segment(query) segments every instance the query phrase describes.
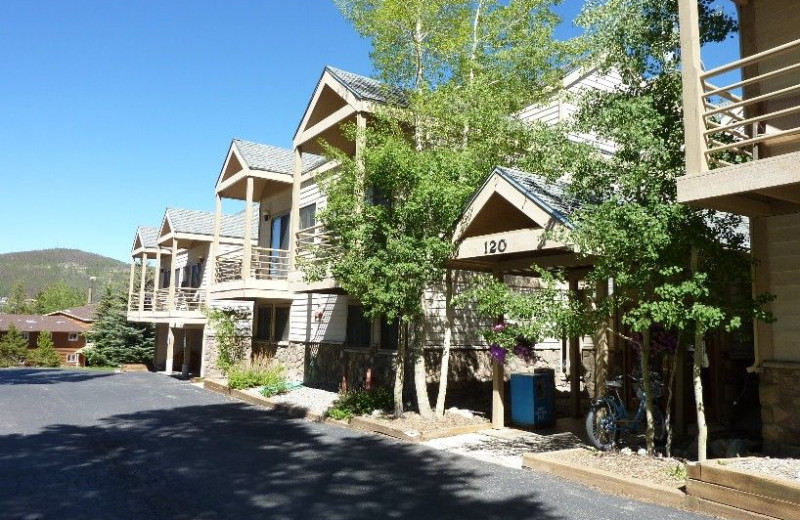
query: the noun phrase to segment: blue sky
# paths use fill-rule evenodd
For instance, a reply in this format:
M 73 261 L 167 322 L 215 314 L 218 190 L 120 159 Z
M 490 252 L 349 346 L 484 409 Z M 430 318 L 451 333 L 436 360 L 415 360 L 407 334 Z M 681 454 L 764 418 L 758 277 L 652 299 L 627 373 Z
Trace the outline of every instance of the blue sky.
M 164 0 L 71 0 L 0 1 L 0 194 L 0 253 L 54 247 L 78 248 L 127 261 L 136 225 L 159 225 L 166 206 L 213 210 L 213 186 L 232 137 L 287 147 L 323 67 L 327 64 L 370 75 L 369 49 L 328 0 Z M 569 22 L 582 3 L 568 0 L 561 9 L 565 21 L 559 36 L 574 34 Z M 725 54 L 735 53 L 734 44 L 725 46 Z

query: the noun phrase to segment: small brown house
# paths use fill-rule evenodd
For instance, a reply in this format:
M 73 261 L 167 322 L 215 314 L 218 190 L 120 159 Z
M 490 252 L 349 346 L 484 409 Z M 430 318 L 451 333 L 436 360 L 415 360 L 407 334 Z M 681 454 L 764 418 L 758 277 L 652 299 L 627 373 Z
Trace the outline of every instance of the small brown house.
M 94 318 L 94 305 L 88 305 L 77 308 L 54 312 L 46 315 L 0 314 L 0 336 L 4 335 L 12 323 L 27 341 L 29 349 L 36 348 L 39 333 L 46 330 L 51 332 L 55 349 L 61 357 L 62 366 L 85 366 L 85 357 L 79 352 L 86 344 L 85 332 L 89 329 Z

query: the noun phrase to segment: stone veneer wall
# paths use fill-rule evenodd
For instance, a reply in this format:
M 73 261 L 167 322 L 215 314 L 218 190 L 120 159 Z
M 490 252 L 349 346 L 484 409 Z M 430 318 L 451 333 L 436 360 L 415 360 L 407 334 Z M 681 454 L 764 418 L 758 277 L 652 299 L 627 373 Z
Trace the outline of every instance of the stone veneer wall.
M 373 386 L 392 386 L 394 381 L 395 360 L 394 351 L 350 348 L 339 344 L 314 344 L 292 343 L 285 346 L 270 347 L 275 358 L 283 363 L 291 377 L 301 376 L 306 385 L 335 391 L 340 389 L 344 375 L 350 388 L 364 386 L 368 372 Z M 453 348 L 451 352 L 451 358 L 449 367 L 451 387 L 456 391 L 467 392 L 472 389 L 483 391 L 492 378 L 491 359 L 486 348 Z M 531 373 L 537 368 L 547 367 L 555 370 L 556 388 L 561 392 L 569 392 L 568 376 L 560 370 L 561 349 L 542 349 L 536 351 L 537 359 L 530 363 L 514 356 L 508 356 L 506 363 L 506 380 L 513 373 Z M 582 349 L 582 368 L 581 366 L 584 395 L 593 396 L 594 349 Z M 442 350 L 437 348 L 425 348 L 428 384 L 433 385 L 438 383 Z M 406 366 L 406 386 L 410 396 L 413 391 L 413 370 L 411 366 Z
M 217 352 L 216 337 L 212 335 L 206 334 L 203 340 L 204 344 L 202 352 L 202 365 L 204 368 L 204 377 L 212 379 L 220 379 L 224 377 L 217 364 Z M 244 359 L 250 359 L 252 354 L 252 339 L 250 337 L 241 339 L 245 342 L 244 354 L 243 352 Z
M 762 420 L 762 434 L 765 452 L 769 453 L 788 454 L 795 456 L 800 454 L 800 384 L 800 363 L 778 362 L 764 362 L 760 378 L 760 396 Z

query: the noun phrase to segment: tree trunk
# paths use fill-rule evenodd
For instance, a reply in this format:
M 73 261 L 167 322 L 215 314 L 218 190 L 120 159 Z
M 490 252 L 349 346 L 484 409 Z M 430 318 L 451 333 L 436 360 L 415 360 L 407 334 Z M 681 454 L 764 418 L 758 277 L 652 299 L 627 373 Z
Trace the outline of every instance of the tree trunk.
M 452 270 L 446 268 L 445 277 L 445 326 L 438 392 L 435 411 L 437 417 L 444 417 L 446 395 L 448 384 L 450 353 L 452 337 L 453 310 L 452 305 L 453 288 Z
M 693 365 L 693 380 L 696 408 L 698 434 L 697 443 L 698 461 L 702 462 L 706 460 L 707 445 L 707 437 L 708 435 L 705 415 L 703 395 L 703 386 L 701 376 L 704 350 L 703 339 L 704 334 L 697 322 L 695 322 L 695 331 Z M 696 273 L 698 269 L 698 251 L 696 247 L 692 247 L 691 253 L 690 264 L 692 274 Z
M 702 332 L 696 332 L 695 336 L 693 374 L 694 391 L 696 407 L 698 434 L 697 443 L 698 461 L 702 462 L 706 460 L 707 450 L 707 428 L 705 416 L 703 394 L 703 388 L 701 376 L 701 372 L 703 359 L 703 336 Z
M 398 419 L 403 416 L 404 408 L 403 404 L 404 374 L 407 349 L 407 326 L 404 322 L 400 321 L 399 326 L 399 331 L 398 346 L 396 358 L 395 380 L 393 392 L 394 394 L 394 417 Z
M 668 393 L 666 407 L 666 411 L 664 420 L 667 436 L 665 449 L 667 457 L 671 457 L 671 452 L 673 436 L 671 409 L 674 392 L 673 389 L 675 382 L 675 376 L 678 369 L 678 351 L 681 347 L 681 334 L 679 330 L 676 342 L 676 350 L 672 356 L 669 381 L 666 387 Z
M 425 418 L 430 418 L 433 414 L 430 404 L 430 400 L 427 389 L 427 373 L 424 355 L 424 325 L 427 318 L 425 310 L 424 299 L 423 295 L 422 307 L 423 309 L 422 315 L 414 320 L 415 328 L 413 340 L 414 381 L 418 408 L 420 415 Z
M 655 452 L 654 439 L 654 422 L 652 389 L 650 367 L 650 331 L 648 326 L 643 333 L 642 357 L 641 361 L 642 375 L 642 383 L 645 399 L 647 425 L 646 436 L 646 447 L 648 455 L 652 456 Z

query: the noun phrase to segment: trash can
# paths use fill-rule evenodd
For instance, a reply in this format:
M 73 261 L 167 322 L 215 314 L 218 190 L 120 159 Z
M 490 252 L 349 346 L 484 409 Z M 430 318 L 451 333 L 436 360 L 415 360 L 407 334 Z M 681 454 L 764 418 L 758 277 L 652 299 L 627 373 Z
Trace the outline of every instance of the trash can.
M 555 413 L 554 400 L 555 396 L 554 373 L 553 369 L 537 369 L 534 374 L 511 374 L 510 386 L 511 392 L 511 410 L 512 422 L 517 425 L 535 427 L 552 427 L 555 423 Z

